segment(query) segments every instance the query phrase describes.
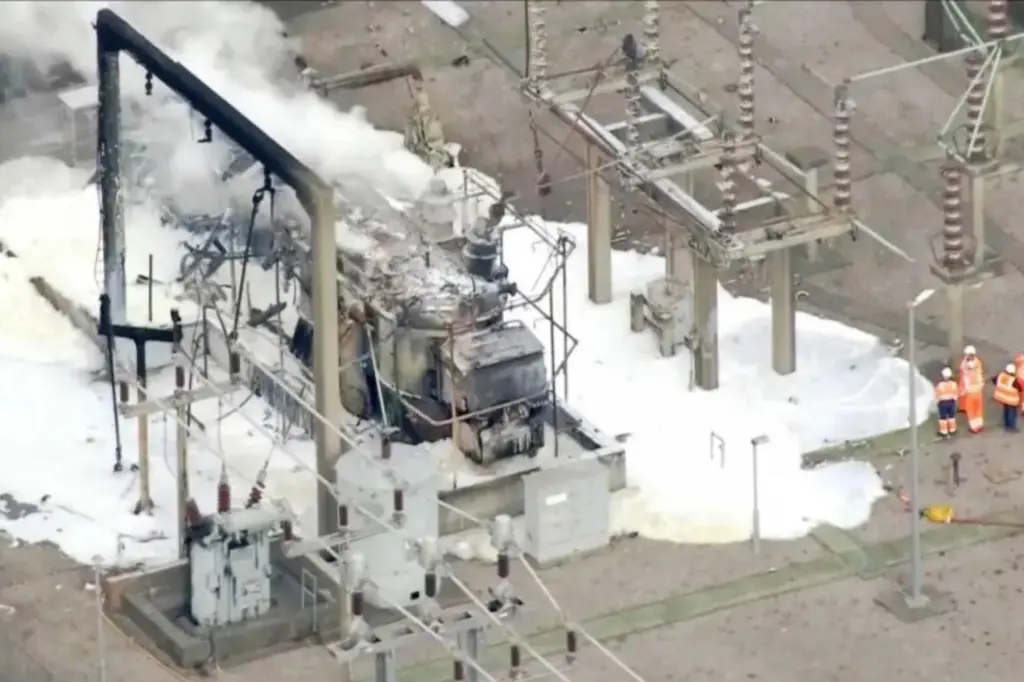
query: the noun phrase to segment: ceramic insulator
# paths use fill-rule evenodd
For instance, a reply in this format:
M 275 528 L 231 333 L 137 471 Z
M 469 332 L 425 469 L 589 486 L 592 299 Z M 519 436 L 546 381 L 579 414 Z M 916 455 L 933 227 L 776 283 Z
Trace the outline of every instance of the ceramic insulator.
M 942 172 L 945 183 L 943 193 L 943 264 L 948 268 L 962 267 L 965 263 L 964 256 L 964 240 L 962 210 L 963 171 L 959 164 L 950 159 L 943 168 Z
M 843 213 L 851 211 L 852 205 L 852 185 L 850 125 L 853 109 L 853 103 L 844 94 L 836 99 L 835 108 L 833 137 L 834 153 L 833 167 L 834 185 L 833 204 L 836 210 Z
M 723 233 L 730 234 L 736 232 L 736 211 L 737 199 L 735 178 L 736 164 L 736 137 L 732 131 L 726 130 L 722 136 L 722 149 L 720 167 L 720 188 L 722 195 L 722 206 L 719 213 L 720 229 Z
M 1010 33 L 1010 24 L 1008 0 L 989 0 L 987 7 L 987 36 L 990 41 L 999 40 L 1007 37 Z
M 531 32 L 530 39 L 530 72 L 529 77 L 535 87 L 542 88 L 546 83 L 548 73 L 547 50 L 548 37 L 546 22 L 546 8 L 541 0 L 533 0 L 527 3 L 528 23 Z
M 740 71 L 737 87 L 738 103 L 738 117 L 737 124 L 741 135 L 745 140 L 754 137 L 755 123 L 755 99 L 754 88 L 755 62 L 753 48 L 755 37 L 755 29 L 752 19 L 752 13 L 750 7 L 745 7 L 740 13 L 738 44 L 738 52 Z
M 644 4 L 643 25 L 646 59 L 646 63 L 655 68 L 661 68 L 660 43 L 660 9 L 658 0 L 645 0 Z
M 643 116 L 639 76 L 639 65 L 627 59 L 626 74 L 626 88 L 624 92 L 625 100 L 625 137 L 626 153 L 631 159 L 636 160 L 640 153 L 641 142 L 638 121 Z

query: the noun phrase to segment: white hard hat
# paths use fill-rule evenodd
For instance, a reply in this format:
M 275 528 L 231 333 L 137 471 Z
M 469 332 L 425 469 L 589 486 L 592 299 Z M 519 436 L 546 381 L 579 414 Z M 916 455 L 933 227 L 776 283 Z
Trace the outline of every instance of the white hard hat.
M 976 350 L 974 346 L 972 345 L 967 345 L 964 349 L 964 354 L 967 355 L 976 355 Z
M 951 379 L 952 375 L 952 370 L 947 367 L 941 370 L 941 377 L 946 380 Z
M 1016 373 L 1016 369 L 1015 365 L 1011 363 L 1007 365 L 1005 371 L 1009 374 L 1014 374 Z

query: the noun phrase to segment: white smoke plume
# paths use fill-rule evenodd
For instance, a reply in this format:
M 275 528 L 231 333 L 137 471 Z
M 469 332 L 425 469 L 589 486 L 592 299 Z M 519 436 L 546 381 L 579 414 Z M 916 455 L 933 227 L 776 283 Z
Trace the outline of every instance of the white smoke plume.
M 189 69 L 277 141 L 329 181 L 341 183 L 355 177 L 394 198 L 404 199 L 418 196 L 431 176 L 430 168 L 404 149 L 401 134 L 376 130 L 359 111 L 343 112 L 301 87 L 295 78 L 286 76 L 294 53 L 277 16 L 264 6 L 248 2 L 105 2 L 37 1 L 0 3 L 0 51 L 30 59 L 44 68 L 62 60 L 93 80 L 96 72 L 95 34 L 91 25 L 99 8 L 109 7 Z M 170 195 L 181 208 L 193 211 L 217 211 L 228 194 L 248 196 L 256 186 L 226 190 L 218 179 L 227 162 L 227 149 L 216 130 L 212 146 L 196 143 L 203 133 L 200 118 L 155 79 L 153 97 L 144 97 L 144 72 L 129 57 L 121 56 L 122 99 L 126 112 L 129 100 L 137 105 L 142 115 L 133 124 L 137 139 L 145 143 L 150 178 L 162 194 Z

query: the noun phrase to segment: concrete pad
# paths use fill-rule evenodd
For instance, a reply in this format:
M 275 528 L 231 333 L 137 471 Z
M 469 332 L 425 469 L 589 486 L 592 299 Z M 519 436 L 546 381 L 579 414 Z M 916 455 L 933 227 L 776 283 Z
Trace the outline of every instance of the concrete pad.
M 920 603 L 911 603 L 908 590 L 900 585 L 887 587 L 883 592 L 876 597 L 875 602 L 891 613 L 904 623 L 914 623 L 953 611 L 955 607 L 955 603 L 950 595 L 931 585 L 923 585 Z

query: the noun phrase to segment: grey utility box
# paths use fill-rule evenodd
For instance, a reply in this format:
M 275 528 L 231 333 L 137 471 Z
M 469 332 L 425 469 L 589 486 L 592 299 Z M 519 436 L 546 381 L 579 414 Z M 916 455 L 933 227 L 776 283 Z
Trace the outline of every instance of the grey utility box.
M 538 565 L 546 565 L 577 554 L 603 548 L 610 543 L 610 505 L 609 474 L 606 468 L 596 460 L 586 460 L 548 469 L 542 469 L 524 477 L 525 535 L 523 549 Z

